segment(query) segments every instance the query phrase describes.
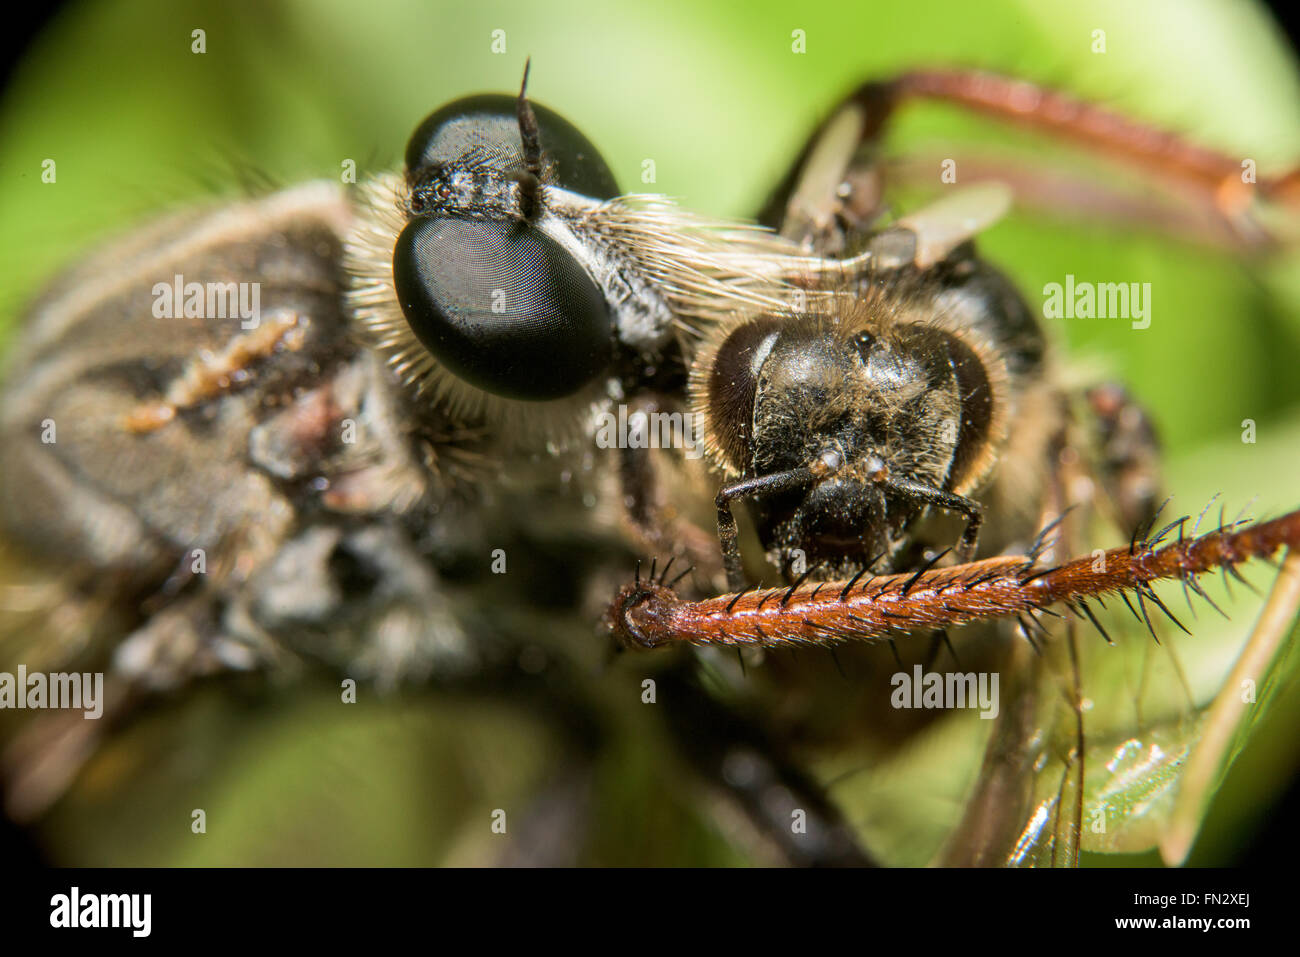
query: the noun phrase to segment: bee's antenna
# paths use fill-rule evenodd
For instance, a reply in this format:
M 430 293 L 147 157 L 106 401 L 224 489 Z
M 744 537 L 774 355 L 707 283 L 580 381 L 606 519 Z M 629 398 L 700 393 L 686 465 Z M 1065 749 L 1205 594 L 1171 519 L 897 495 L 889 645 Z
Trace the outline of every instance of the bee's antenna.
M 526 93 L 531 61 L 530 56 L 526 61 L 520 90 L 516 103 L 516 111 L 523 151 L 525 171 L 517 177 L 520 187 L 520 202 L 525 218 L 530 219 L 536 214 L 541 172 L 541 150 L 539 130 L 535 114 L 526 97 Z

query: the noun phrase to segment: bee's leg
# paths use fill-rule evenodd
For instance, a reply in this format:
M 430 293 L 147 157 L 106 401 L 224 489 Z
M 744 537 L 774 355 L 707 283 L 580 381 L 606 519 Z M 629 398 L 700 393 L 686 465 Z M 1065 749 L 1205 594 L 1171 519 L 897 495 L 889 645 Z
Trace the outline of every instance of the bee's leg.
M 983 519 L 982 505 L 975 500 L 928 486 L 891 477 L 881 480 L 881 485 L 895 492 L 902 493 L 932 506 L 958 512 L 966 518 L 967 524 L 954 550 L 959 561 L 966 562 L 973 558 L 977 548 L 979 532 Z
M 731 509 L 731 503 L 738 499 L 764 495 L 776 494 L 805 486 L 815 480 L 820 473 L 816 467 L 803 466 L 783 472 L 739 481 L 723 487 L 717 494 L 715 501 L 717 511 L 718 533 L 729 590 L 735 592 L 743 590 L 747 585 L 738 540 L 738 527 Z
M 827 473 L 829 467 L 825 462 L 819 461 L 813 464 L 770 475 L 742 480 L 721 488 L 715 499 L 718 519 L 718 536 L 730 591 L 741 591 L 746 585 L 736 521 L 730 504 L 740 498 L 777 494 L 805 486 Z M 930 505 L 958 512 L 966 517 L 967 523 L 955 550 L 960 561 L 969 561 L 976 551 L 979 531 L 983 520 L 982 507 L 974 500 L 938 489 L 891 477 L 881 479 L 881 484 L 893 491 L 904 494 Z
M 1160 493 L 1160 445 L 1153 422 L 1144 410 L 1123 386 L 1113 383 L 1105 383 L 1087 390 L 1085 396 L 1095 419 L 1099 434 L 1099 476 L 1106 496 L 1116 509 L 1116 519 L 1122 530 L 1128 533 L 1151 522 L 1157 510 Z

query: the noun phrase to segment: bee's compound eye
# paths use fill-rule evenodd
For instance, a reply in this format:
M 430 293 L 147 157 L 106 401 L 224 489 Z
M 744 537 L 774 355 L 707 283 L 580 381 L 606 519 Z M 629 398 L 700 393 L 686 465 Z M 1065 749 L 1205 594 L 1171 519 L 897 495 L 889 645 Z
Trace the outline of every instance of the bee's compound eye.
M 447 369 L 470 384 L 505 398 L 540 401 L 571 395 L 596 378 L 611 362 L 613 323 L 603 294 L 578 262 L 557 243 L 529 225 L 506 221 L 475 221 L 436 217 L 417 217 L 404 228 L 394 249 L 394 278 L 401 307 L 415 336 Z
M 704 403 L 697 411 L 703 414 L 714 442 L 728 462 L 740 472 L 749 467 L 752 456 L 753 426 L 756 397 L 760 389 L 764 365 L 779 337 L 781 327 L 779 321 L 766 315 L 746 321 L 732 330 L 711 354 L 695 367 L 699 386 L 697 393 Z

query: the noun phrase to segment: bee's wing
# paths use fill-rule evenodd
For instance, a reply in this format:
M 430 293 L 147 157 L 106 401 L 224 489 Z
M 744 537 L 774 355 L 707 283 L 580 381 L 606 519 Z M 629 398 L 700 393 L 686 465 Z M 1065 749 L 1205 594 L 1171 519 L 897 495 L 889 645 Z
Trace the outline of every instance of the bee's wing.
M 1081 699 L 1082 742 L 1069 740 L 1075 714 L 1069 706 L 1060 707 L 1051 731 L 1042 735 L 1033 782 L 1034 799 L 1005 862 L 1014 866 L 1074 863 L 1078 852 L 1138 854 L 1158 849 L 1166 864 L 1177 865 L 1187 858 L 1210 802 L 1253 726 L 1260 720 L 1271 693 L 1292 680 L 1297 662 L 1278 652 L 1296 632 L 1296 615 L 1300 605 L 1300 558 L 1290 556 L 1274 583 L 1270 597 L 1254 626 L 1247 624 L 1258 603 L 1238 589 L 1236 602 L 1225 585 L 1206 581 L 1201 585 L 1232 618 L 1200 616 L 1190 636 L 1177 631 L 1148 602 L 1145 609 L 1161 639 L 1157 646 L 1139 612 L 1133 614 L 1121 603 L 1099 619 L 1115 643 L 1109 646 L 1080 622 L 1074 628 Z M 1072 679 L 1069 670 L 1058 665 L 1046 673 L 1041 694 Z M 1225 678 L 1223 649 L 1241 648 Z M 1166 605 L 1178 589 L 1166 587 Z M 1193 596 L 1191 601 L 1204 610 L 1206 602 Z

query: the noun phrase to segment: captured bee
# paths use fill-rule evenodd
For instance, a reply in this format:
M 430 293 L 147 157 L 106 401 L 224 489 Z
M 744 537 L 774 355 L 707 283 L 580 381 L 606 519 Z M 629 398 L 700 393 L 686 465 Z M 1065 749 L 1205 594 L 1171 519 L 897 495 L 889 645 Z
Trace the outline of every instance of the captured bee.
M 899 666 L 890 681 L 907 676 L 894 639 L 926 631 L 948 644 L 947 628 L 1009 617 L 1048 666 L 998 642 L 998 629 L 966 628 L 962 656 L 1014 678 L 962 818 L 934 860 L 950 864 L 1076 863 L 1081 848 L 1124 847 L 1134 831 L 1150 841 L 1157 814 L 1139 823 L 1115 782 L 1130 755 L 1155 746 L 1139 739 L 1092 741 L 1084 732 L 1083 660 L 1072 620 L 1060 628 L 1059 606 L 1112 642 L 1089 602 L 1117 593 L 1153 636 L 1153 613 L 1186 630 L 1150 585 L 1163 577 L 1181 578 L 1186 593 L 1208 598 L 1196 576 L 1294 546 L 1298 513 L 1244 530 L 1224 521 L 1202 538 L 1186 516 L 1158 530 L 1158 442 L 1151 421 L 1121 386 L 1107 382 L 1070 394 L 1043 330 L 1010 282 L 973 253 L 973 233 L 998 215 L 996 193 L 969 192 L 880 228 L 880 178 L 871 141 L 897 106 L 911 98 L 945 99 L 996 113 L 1085 117 L 1111 148 L 1145 162 L 1199 165 L 1196 174 L 1230 196 L 1235 175 L 1231 160 L 1197 155 L 1169 138 L 1155 147 L 1126 121 L 1040 90 L 1026 109 L 1023 86 L 995 77 L 924 71 L 861 88 L 827 119 L 766 208 L 763 219 L 801 247 L 841 263 L 826 298 L 807 311 L 751 312 L 715 323 L 695 353 L 690 389 L 716 470 L 727 480 L 714 499 L 729 593 L 687 601 L 652 576 L 624 587 L 607 615 L 614 633 L 633 649 L 683 644 L 772 650 L 840 646 L 849 641 L 887 640 Z M 848 725 L 875 723 L 881 716 L 844 695 L 785 712 L 808 756 Z M 744 569 L 732 503 L 748 499 L 757 537 L 786 584 L 762 589 Z M 1161 760 L 1205 773 L 1223 754 L 1192 743 L 1200 728 L 1189 705 L 1177 719 L 1182 741 Z M 1072 561 L 1098 509 L 1133 534 L 1130 546 Z M 1190 796 L 1184 796 L 1160 849 L 1175 862 L 1187 852 Z M 1266 645 L 1278 640 L 1296 619 L 1296 599 L 1278 582 L 1278 623 L 1255 637 Z M 771 658 L 765 681 L 806 680 L 800 666 Z M 1289 177 L 1278 177 L 1263 192 L 1286 202 Z M 937 512 L 959 518 L 958 536 L 939 522 Z M 877 679 L 875 699 L 891 696 Z
M 730 588 L 744 586 L 730 503 L 747 497 L 758 502 L 764 543 L 771 558 L 801 547 L 804 565 L 829 578 L 865 567 L 894 567 L 917 519 L 928 509 L 950 510 L 966 520 L 955 554 L 969 559 L 974 553 L 982 517 L 981 505 L 966 495 L 985 478 L 1006 435 L 1011 382 L 1002 350 L 1032 335 L 1033 319 L 993 269 L 968 259 L 947 264 L 963 278 L 953 283 L 909 275 L 841 294 L 847 314 L 762 315 L 719 327 L 694 368 L 693 395 L 707 425 L 707 438 L 724 472 L 741 478 L 718 493 L 719 523 Z M 936 300 L 956 296 L 977 318 L 969 324 L 944 326 L 951 311 Z M 1009 313 L 984 312 L 990 292 L 1003 292 Z M 988 326 L 997 338 L 980 338 L 979 327 Z
M 507 698 L 554 732 L 570 766 L 537 805 L 585 807 L 593 769 L 614 749 L 601 729 L 623 723 L 672 743 L 685 770 L 764 859 L 795 863 L 1074 863 L 1107 784 L 1084 779 L 1099 743 L 1085 735 L 1074 626 L 1055 607 L 1101 629 L 1089 600 L 1113 592 L 1167 614 L 1151 583 L 1174 577 L 1202 596 L 1196 576 L 1300 544 L 1295 514 L 1268 523 L 1155 529 L 1160 491 L 1152 424 L 1121 387 L 1065 385 L 1047 333 L 1011 280 L 976 254 L 975 240 L 1005 213 L 1012 192 L 1003 184 L 970 185 L 898 219 L 887 206 L 876 148 L 890 114 L 909 98 L 929 97 L 1022 115 L 1023 89 L 997 77 L 929 70 L 861 87 L 829 116 L 753 224 L 695 216 L 663 196 L 624 193 L 594 144 L 558 113 L 531 100 L 527 66 L 519 95 L 475 95 L 436 109 L 415 128 L 400 172 L 377 175 L 351 193 L 322 182 L 164 221 L 109 248 L 59 281 L 32 307 L 4 380 L 0 527 L 30 605 L 5 622 L 6 657 L 32 670 L 101 670 L 107 675 L 102 726 L 44 714 L 5 735 L 4 794 L 11 817 L 37 821 L 74 786 L 104 736 L 157 696 L 238 673 L 324 673 L 383 691 L 412 687 Z M 941 846 L 880 849 L 828 772 L 860 760 L 873 731 L 891 747 L 925 731 L 935 714 L 900 714 L 887 685 L 926 656 L 914 633 L 953 645 L 964 661 L 1005 678 L 986 755 Z M 1192 167 L 1220 199 L 1231 167 L 1168 138 L 1153 146 L 1117 120 L 1100 128 L 1113 148 Z M 504 861 L 554 862 L 535 849 L 555 819 L 521 814 Z M 1139 534 L 1130 547 L 1086 558 L 1095 513 Z M 783 650 L 856 642 L 843 651 L 849 682 Z M 562 816 L 566 860 L 583 860 L 583 813 Z M 1263 230 L 1250 209 L 1234 203 L 1223 219 L 1251 237 Z M 610 646 L 689 649 L 603 661 Z M 1286 205 L 1289 186 L 1284 178 L 1259 182 L 1262 197 Z M 1110 832 L 1147 826 L 1144 814 L 1127 807 Z M 640 716 L 647 679 L 663 698 L 653 718 Z M 1039 121 L 1061 115 L 1061 99 L 1041 93 Z M 610 444 L 596 438 L 614 423 L 631 431 Z M 1181 724 L 1186 761 L 1199 737 Z M 745 648 L 738 663 L 709 646 Z

